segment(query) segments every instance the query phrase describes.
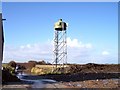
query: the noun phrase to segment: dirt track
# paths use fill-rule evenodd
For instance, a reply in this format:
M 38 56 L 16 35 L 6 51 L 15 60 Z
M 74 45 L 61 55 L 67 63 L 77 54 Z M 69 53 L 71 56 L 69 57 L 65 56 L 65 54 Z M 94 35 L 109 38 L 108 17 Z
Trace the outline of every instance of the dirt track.
M 118 81 L 118 79 L 104 79 L 100 80 L 96 79 L 98 80 L 87 80 L 83 81 L 71 82 L 63 82 L 58 84 L 63 85 L 65 85 L 67 89 L 68 88 L 118 88 L 119 87 L 120 88 Z

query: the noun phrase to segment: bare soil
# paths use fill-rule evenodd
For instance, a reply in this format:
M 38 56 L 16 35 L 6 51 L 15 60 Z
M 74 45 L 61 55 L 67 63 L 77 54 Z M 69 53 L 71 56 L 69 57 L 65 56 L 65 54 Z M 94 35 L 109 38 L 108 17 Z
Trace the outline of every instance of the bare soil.
M 109 88 L 109 90 L 114 88 L 115 90 L 119 90 L 120 86 L 120 73 L 119 71 L 120 65 L 114 64 L 108 64 L 110 65 L 104 64 L 98 64 L 88 63 L 90 64 L 80 65 L 71 65 L 69 66 L 71 67 L 67 68 L 67 72 L 69 72 L 68 74 L 58 75 L 43 75 L 44 79 L 45 78 L 53 79 L 58 81 L 57 85 L 63 86 L 63 84 L 65 88 Z
M 90 64 L 78 65 L 80 64 L 76 65 L 70 65 L 70 67 L 65 69 L 68 73 L 66 74 L 55 74 L 39 75 L 35 75 L 37 76 L 33 75 L 29 76 L 30 77 L 26 76 L 25 78 L 29 77 L 28 78 L 28 79 L 30 78 L 34 78 L 38 77 L 42 79 L 52 79 L 57 81 L 59 82 L 47 85 L 50 86 L 48 88 L 61 88 L 60 86 L 62 86 L 62 88 L 110 88 L 108 89 L 110 90 L 114 88 L 114 90 L 120 90 L 117 88 L 120 88 L 120 63 L 119 65 L 117 64 L 98 64 L 88 63 Z M 47 87 L 46 85 L 46 89 Z

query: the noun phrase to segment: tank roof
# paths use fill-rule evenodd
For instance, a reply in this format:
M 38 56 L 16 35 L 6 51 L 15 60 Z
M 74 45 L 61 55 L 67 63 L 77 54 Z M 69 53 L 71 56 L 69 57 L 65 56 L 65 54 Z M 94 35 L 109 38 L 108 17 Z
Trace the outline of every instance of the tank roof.
M 59 31 L 66 30 L 67 25 L 66 24 L 66 23 L 61 20 L 63 19 L 59 19 L 59 21 L 54 24 L 54 29 Z

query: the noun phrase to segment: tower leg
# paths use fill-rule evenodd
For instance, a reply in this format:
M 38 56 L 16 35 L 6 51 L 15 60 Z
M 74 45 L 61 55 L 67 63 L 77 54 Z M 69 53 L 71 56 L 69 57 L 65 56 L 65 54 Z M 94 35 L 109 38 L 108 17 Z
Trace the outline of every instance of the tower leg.
M 66 34 L 66 30 L 61 30 L 63 31 L 57 30 L 55 30 L 54 44 L 54 57 L 55 69 L 58 69 L 59 68 L 63 71 L 65 65 L 67 60 L 66 61 L 67 57 L 66 59 L 67 55 L 67 47 Z

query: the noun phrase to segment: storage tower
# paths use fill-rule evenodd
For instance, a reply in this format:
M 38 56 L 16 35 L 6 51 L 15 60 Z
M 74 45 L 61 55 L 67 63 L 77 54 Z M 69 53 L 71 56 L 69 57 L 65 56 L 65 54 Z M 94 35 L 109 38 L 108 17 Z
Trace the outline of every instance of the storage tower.
M 63 67 L 64 69 L 64 65 L 67 64 L 67 42 L 66 37 L 67 39 L 67 33 L 66 28 L 67 30 L 67 24 L 66 23 L 61 20 L 63 19 L 59 19 L 59 21 L 54 24 L 54 52 L 53 50 L 54 54 L 54 62 L 53 63 L 56 69 L 59 67 Z

